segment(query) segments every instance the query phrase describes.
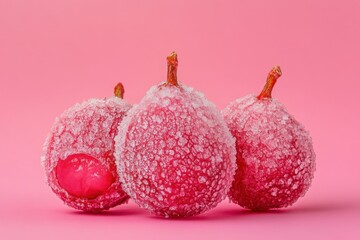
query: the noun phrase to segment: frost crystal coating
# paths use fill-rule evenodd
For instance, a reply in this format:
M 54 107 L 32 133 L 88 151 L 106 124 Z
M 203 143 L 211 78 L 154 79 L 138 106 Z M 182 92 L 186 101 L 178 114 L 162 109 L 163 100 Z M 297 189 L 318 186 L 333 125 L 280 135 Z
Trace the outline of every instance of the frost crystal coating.
M 236 138 L 237 160 L 237 164 L 238 168 L 236 172 L 234 181 L 229 192 L 229 197 L 231 201 L 244 207 L 255 210 L 265 210 L 273 208 L 277 208 L 286 207 L 293 204 L 299 197 L 304 196 L 310 185 L 315 169 L 315 154 L 313 149 L 311 137 L 304 127 L 289 114 L 284 106 L 276 100 L 271 98 L 271 90 L 277 79 L 281 74 L 280 67 L 275 67 L 269 74 L 268 81 L 264 88 L 263 92 L 257 97 L 254 95 L 249 95 L 229 104 L 222 112 L 225 120 L 232 134 Z
M 115 154 L 117 161 L 119 173 L 124 189 L 137 204 L 154 214 L 165 217 L 182 217 L 196 215 L 215 207 L 219 202 L 225 198 L 232 181 L 236 166 L 235 159 L 235 140 L 231 135 L 220 113 L 213 104 L 206 100 L 202 94 L 179 83 L 175 86 L 164 83 L 150 89 L 141 102 L 130 110 L 119 127 L 119 133 L 115 139 Z

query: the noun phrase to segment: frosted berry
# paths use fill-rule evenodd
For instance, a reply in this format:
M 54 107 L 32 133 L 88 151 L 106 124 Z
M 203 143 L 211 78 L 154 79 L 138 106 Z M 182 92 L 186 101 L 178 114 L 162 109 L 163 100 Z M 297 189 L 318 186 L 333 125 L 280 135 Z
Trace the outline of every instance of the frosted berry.
M 276 81 L 281 75 L 281 71 L 279 67 L 275 67 L 269 73 L 267 82 L 263 90 L 259 96 L 251 95 L 241 98 L 229 104 L 222 112 L 231 132 L 236 139 L 237 157 L 237 163 L 238 167 L 229 194 L 231 201 L 246 208 L 254 210 L 263 210 L 286 207 L 294 203 L 299 197 L 303 196 L 309 187 L 312 179 L 315 168 L 315 155 L 309 134 L 299 122 L 291 115 L 287 111 L 281 103 L 271 97 L 271 91 Z
M 141 102 L 130 110 L 120 126 L 119 133 L 115 139 L 116 143 L 115 154 L 117 161 L 120 178 L 124 185 L 124 189 L 137 204 L 154 214 L 165 217 L 182 217 L 196 215 L 215 207 L 219 202 L 225 198 L 232 181 L 236 166 L 235 159 L 235 140 L 231 135 L 219 111 L 200 93 L 188 87 L 177 81 L 177 55 L 173 53 L 167 58 L 168 66 L 168 77 L 167 81 L 151 88 Z
M 68 109 L 56 120 L 44 144 L 42 160 L 46 173 L 47 181 L 52 190 L 68 205 L 79 210 L 95 212 L 107 209 L 128 201 L 129 197 L 122 189 L 117 172 L 114 155 L 114 138 L 117 133 L 119 124 L 131 106 L 122 99 L 124 89 L 120 82 L 115 88 L 115 96 L 104 99 L 91 99 Z

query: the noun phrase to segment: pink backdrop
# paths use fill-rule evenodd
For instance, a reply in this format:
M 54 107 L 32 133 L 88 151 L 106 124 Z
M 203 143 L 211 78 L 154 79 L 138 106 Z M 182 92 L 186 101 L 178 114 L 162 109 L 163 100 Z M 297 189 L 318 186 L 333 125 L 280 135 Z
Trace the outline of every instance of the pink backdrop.
M 189 1 L 51 0 L 0 0 L 0 97 L 1 107 L 0 130 L 0 239 L 49 239 L 50 234 L 55 239 L 75 238 L 104 239 L 118 238 L 131 239 L 221 239 L 279 239 L 283 238 L 300 239 L 309 238 L 360 239 L 360 192 L 359 182 L 360 154 L 355 148 L 359 146 L 360 30 L 360 0 L 338 1 L 259 1 Z M 89 98 L 110 96 L 117 81 L 122 81 L 126 89 L 125 98 L 131 103 L 138 102 L 150 86 L 166 79 L 166 56 L 174 49 L 179 55 L 179 79 L 201 91 L 220 108 L 224 107 L 228 102 L 252 92 L 258 93 L 265 82 L 267 72 L 278 63 L 282 68 L 283 74 L 272 95 L 283 102 L 291 113 L 311 132 L 317 157 L 317 169 L 312 186 L 307 195 L 289 209 L 264 213 L 251 213 L 225 201 L 217 208 L 201 216 L 183 220 L 164 220 L 152 217 L 132 203 L 120 207 L 101 215 L 87 215 L 65 207 L 44 183 L 44 173 L 39 161 L 43 142 L 56 116 L 75 103 Z

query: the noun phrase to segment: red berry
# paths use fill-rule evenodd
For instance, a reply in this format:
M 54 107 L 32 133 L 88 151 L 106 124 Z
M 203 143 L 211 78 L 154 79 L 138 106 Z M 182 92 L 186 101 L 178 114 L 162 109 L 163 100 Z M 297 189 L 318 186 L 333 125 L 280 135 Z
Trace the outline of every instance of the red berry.
M 290 115 L 282 104 L 276 100 L 271 98 L 271 91 L 278 77 L 282 75 L 279 67 L 275 67 L 269 74 L 267 83 L 259 96 L 251 95 L 241 98 L 228 105 L 222 112 L 231 132 L 236 139 L 237 157 L 237 163 L 238 167 L 229 194 L 231 201 L 244 207 L 255 210 L 265 210 L 273 208 L 277 208 L 286 207 L 294 203 L 299 197 L 304 195 L 311 183 L 315 167 L 315 155 L 312 144 L 311 138 L 303 126 Z
M 117 128 L 122 119 L 131 106 L 122 100 L 123 88 L 119 83 L 115 88 L 115 97 L 104 99 L 92 99 L 76 105 L 65 111 L 55 122 L 43 148 L 43 153 L 42 160 L 46 171 L 47 181 L 54 192 L 68 205 L 80 210 L 96 212 L 110 208 L 127 201 L 129 197 L 122 189 L 117 172 L 113 154 L 114 150 L 114 138 L 117 133 Z
M 196 215 L 215 207 L 219 202 L 225 198 L 232 181 L 235 170 L 235 142 L 228 129 L 220 113 L 213 104 L 206 100 L 202 94 L 178 82 L 176 74 L 177 66 L 177 55 L 173 52 L 168 58 L 168 81 L 152 87 L 138 105 L 134 106 L 128 113 L 119 128 L 119 133 L 115 139 L 116 143 L 115 155 L 117 160 L 119 174 L 124 185 L 124 189 L 137 204 L 154 214 L 165 217 L 182 217 Z

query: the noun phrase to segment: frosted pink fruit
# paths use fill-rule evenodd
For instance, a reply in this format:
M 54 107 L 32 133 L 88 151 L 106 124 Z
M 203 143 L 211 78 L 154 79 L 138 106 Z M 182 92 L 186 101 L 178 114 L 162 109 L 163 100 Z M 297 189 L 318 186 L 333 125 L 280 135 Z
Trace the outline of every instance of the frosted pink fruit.
M 228 129 L 220 113 L 213 104 L 206 100 L 202 94 L 178 82 L 176 74 L 177 66 L 177 55 L 173 52 L 168 58 L 168 81 L 152 87 L 138 105 L 134 106 L 128 113 L 119 128 L 119 133 L 115 139 L 116 143 L 115 154 L 117 161 L 119 174 L 125 190 L 138 205 L 159 216 L 168 217 L 183 217 L 199 214 L 214 207 L 225 198 L 232 181 L 235 170 L 235 142 Z
M 241 98 L 229 104 L 222 112 L 231 132 L 236 139 L 237 157 L 237 163 L 238 167 L 229 194 L 231 201 L 244 207 L 254 210 L 263 210 L 286 207 L 294 203 L 299 197 L 304 195 L 311 183 L 315 167 L 315 155 L 309 134 L 299 122 L 295 120 L 293 116 L 289 114 L 283 105 L 276 100 L 271 98 L 271 91 L 278 77 L 282 75 L 279 67 L 274 67 L 269 74 L 267 82 L 262 92 L 259 96 L 251 95 Z
M 114 150 L 114 138 L 117 133 L 119 124 L 131 106 L 121 99 L 124 91 L 120 82 L 115 88 L 115 97 L 104 99 L 92 99 L 76 105 L 66 110 L 55 122 L 43 148 L 43 152 L 42 161 L 45 168 L 48 183 L 51 188 L 67 205 L 80 210 L 95 212 L 107 209 L 128 201 L 129 197 L 123 190 L 118 175 L 113 154 Z

